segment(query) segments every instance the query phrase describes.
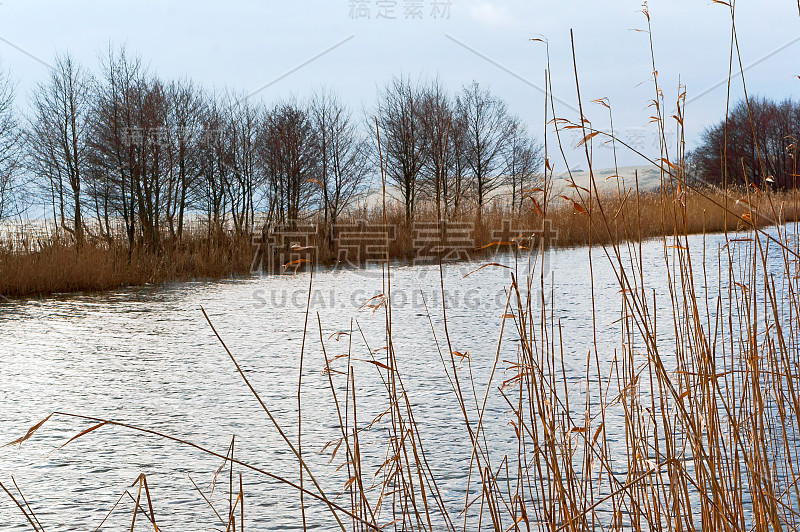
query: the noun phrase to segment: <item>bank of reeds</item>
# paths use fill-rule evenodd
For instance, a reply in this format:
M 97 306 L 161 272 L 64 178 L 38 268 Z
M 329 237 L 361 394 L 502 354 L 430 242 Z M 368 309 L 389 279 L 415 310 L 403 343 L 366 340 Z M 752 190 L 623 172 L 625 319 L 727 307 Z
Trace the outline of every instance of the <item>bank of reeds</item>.
M 210 238 L 205 235 L 189 236 L 179 244 L 165 243 L 161 250 L 154 252 L 106 242 L 86 242 L 79 249 L 71 239 L 60 236 L 40 238 L 26 249 L 0 249 L 0 295 L 10 298 L 73 292 L 98 292 L 128 286 L 138 286 L 203 278 L 218 278 L 249 273 L 253 255 L 251 243 L 247 238 L 236 238 L 221 232 Z
M 725 191 L 711 187 L 680 194 L 650 191 L 638 192 L 632 187 L 622 194 L 609 192 L 589 200 L 588 189 L 574 194 L 571 200 L 557 196 L 546 203 L 532 194 L 523 211 L 511 211 L 499 203 L 493 204 L 479 219 L 473 209 L 452 217 L 439 236 L 436 211 L 430 204 L 422 204 L 412 224 L 406 223 L 403 210 L 397 205 L 388 205 L 385 221 L 381 209 L 363 210 L 339 220 L 337 227 L 361 225 L 371 231 L 359 244 L 388 247 L 390 260 L 413 261 L 424 255 L 435 258 L 439 247 L 452 255 L 447 259 L 480 258 L 487 250 L 508 249 L 514 240 L 530 241 L 530 236 L 548 232 L 550 246 L 561 247 L 610 243 L 613 239 L 664 237 L 678 232 L 692 234 L 734 230 L 750 223 L 748 205 L 753 205 L 757 223 L 765 226 L 797 220 L 799 204 L 791 192 L 751 192 L 749 204 L 747 192 L 740 190 Z M 85 291 L 94 292 L 124 287 L 197 279 L 214 279 L 255 274 L 262 270 L 279 273 L 306 270 L 310 265 L 355 267 L 376 257 L 341 254 L 353 241 L 339 240 L 330 227 L 317 223 L 313 218 L 300 223 L 313 234 L 294 243 L 287 237 L 283 249 L 268 247 L 269 231 L 237 235 L 229 231 L 188 230 L 179 243 L 166 236 L 157 252 L 129 245 L 123 239 L 86 241 L 80 250 L 65 233 L 32 237 L 25 234 L 14 235 L 14 245 L 0 245 L 0 295 L 10 298 Z M 609 214 L 610 234 L 599 218 L 589 216 L 589 210 L 602 204 Z M 456 240 L 463 235 L 457 246 L 448 246 L 448 240 Z M 676 213 L 684 211 L 686 216 L 676 218 Z M 307 248 L 297 251 L 291 246 Z

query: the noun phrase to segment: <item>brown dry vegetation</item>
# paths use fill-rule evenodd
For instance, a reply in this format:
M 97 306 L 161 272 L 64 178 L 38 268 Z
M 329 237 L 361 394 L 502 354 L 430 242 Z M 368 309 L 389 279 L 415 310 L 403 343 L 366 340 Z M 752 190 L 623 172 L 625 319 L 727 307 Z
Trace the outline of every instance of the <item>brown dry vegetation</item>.
M 186 235 L 180 244 L 167 240 L 158 254 L 136 249 L 130 250 L 124 242 L 87 241 L 79 251 L 71 241 L 56 237 L 44 239 L 17 238 L 25 244 L 13 250 L 0 248 L 0 296 L 19 297 L 84 291 L 93 292 L 125 287 L 195 279 L 215 279 L 250 274 L 256 250 L 253 235 L 235 235 L 221 231 L 210 235 L 198 231 Z M 737 229 L 750 224 L 741 218 L 748 212 L 745 191 L 724 192 L 709 188 L 698 192 L 688 192 L 675 199 L 675 195 L 656 192 L 609 194 L 593 199 L 591 209 L 587 193 L 583 191 L 584 201 L 577 194 L 578 205 L 557 198 L 546 206 L 546 217 L 555 233 L 552 243 L 556 248 L 590 244 L 590 218 L 592 228 L 591 243 L 606 244 L 611 241 L 601 216 L 589 216 L 589 210 L 605 209 L 612 235 L 619 240 L 668 236 L 676 232 L 692 234 Z M 505 222 L 517 237 L 542 231 L 543 217 L 532 202 L 523 214 L 510 213 L 507 209 L 495 206 L 483 214 L 481 223 L 473 234 L 475 246 L 468 255 L 479 258 L 484 246 L 508 246 L 508 233 L 502 231 Z M 792 193 L 762 193 L 752 191 L 750 198 L 760 226 L 797 220 L 798 204 Z M 413 232 L 407 229 L 402 205 L 387 207 L 386 223 L 396 228 L 395 238 L 389 241 L 389 259 L 412 260 L 416 253 Z M 326 267 L 334 264 L 337 256 L 337 245 L 327 246 L 325 238 L 317 237 L 316 253 L 308 252 L 308 259 Z M 382 223 L 383 215 L 380 208 L 356 214 L 344 222 L 362 220 L 373 227 Z M 416 218 L 417 222 L 436 223 L 436 211 L 429 206 L 423 206 Z M 475 223 L 475 213 L 467 213 L 451 221 Z M 676 214 L 685 206 L 686 220 Z M 275 264 L 276 271 L 281 271 L 283 265 Z M 326 234 L 330 229 L 321 229 L 320 234 Z
M 45 243 L 38 241 L 35 250 L 0 251 L 0 295 L 7 297 L 19 297 L 85 291 L 102 291 L 127 286 L 136 286 L 202 278 L 218 278 L 249 273 L 252 256 L 251 244 L 248 239 L 236 239 L 223 234 L 213 238 L 186 238 L 181 245 L 168 245 L 158 254 L 137 250 L 128 251 L 128 246 L 86 242 L 79 251 L 73 243 L 57 238 L 50 239 Z

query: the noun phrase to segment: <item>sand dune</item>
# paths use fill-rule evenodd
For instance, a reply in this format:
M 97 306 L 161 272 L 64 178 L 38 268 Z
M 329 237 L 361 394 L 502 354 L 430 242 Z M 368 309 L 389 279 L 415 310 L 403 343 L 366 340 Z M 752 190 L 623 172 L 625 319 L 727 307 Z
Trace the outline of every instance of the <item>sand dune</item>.
M 613 168 L 595 169 L 593 171 L 597 187 L 601 192 L 616 192 L 618 185 L 624 189 L 635 188 L 638 179 L 639 190 L 644 191 L 654 190 L 661 186 L 661 178 L 659 169 L 649 165 L 619 167 L 618 171 Z M 553 174 L 552 181 L 552 196 L 569 195 L 575 190 L 570 186 L 570 177 L 578 187 L 590 188 L 590 174 L 586 169 L 576 168 L 569 172 L 558 172 Z M 382 190 L 378 187 L 373 189 L 368 193 L 363 201 L 370 207 L 381 206 Z M 490 201 L 509 201 L 511 194 L 511 188 L 506 186 L 493 191 Z M 399 189 L 394 186 L 387 186 L 387 201 L 394 202 L 399 202 L 401 197 Z

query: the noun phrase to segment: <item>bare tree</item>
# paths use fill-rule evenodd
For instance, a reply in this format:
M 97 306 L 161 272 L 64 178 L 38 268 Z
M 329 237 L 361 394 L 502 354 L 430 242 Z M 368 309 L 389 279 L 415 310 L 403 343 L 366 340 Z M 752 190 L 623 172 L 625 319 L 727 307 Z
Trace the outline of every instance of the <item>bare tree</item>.
M 200 143 L 198 149 L 199 153 L 200 177 L 196 193 L 198 206 L 205 212 L 211 231 L 219 231 L 225 223 L 225 213 L 227 206 L 224 188 L 227 178 L 227 150 L 222 133 L 225 126 L 225 119 L 223 106 L 218 96 L 214 94 L 208 94 L 206 98 L 205 109 L 201 119 Z
M 264 180 L 261 166 L 257 164 L 257 144 L 260 128 L 263 124 L 264 111 L 249 99 L 228 94 L 226 104 L 225 126 L 223 131 L 224 139 L 227 145 L 227 155 L 226 164 L 229 170 L 225 188 L 228 196 L 228 202 L 235 231 L 240 235 L 250 231 L 254 223 L 256 196 Z
M 318 187 L 314 186 L 314 180 L 318 181 L 317 166 L 317 144 L 309 112 L 306 108 L 295 101 L 287 101 L 278 104 L 269 112 L 263 125 L 259 142 L 260 161 L 267 174 L 271 197 L 270 211 L 280 223 L 293 223 L 300 219 L 310 206 Z
M 99 88 L 99 97 L 95 107 L 91 150 L 92 154 L 94 190 L 98 197 L 95 202 L 103 211 L 102 218 L 110 235 L 113 230 L 108 222 L 111 216 L 120 216 L 124 224 L 125 232 L 130 248 L 134 246 L 137 233 L 138 207 L 135 184 L 141 171 L 140 150 L 144 133 L 141 129 L 136 111 L 139 98 L 145 84 L 145 71 L 138 57 L 129 55 L 124 47 L 115 49 L 110 45 L 107 54 L 103 61 L 103 80 Z
M 21 139 L 14 109 L 14 88 L 8 73 L 0 70 L 0 221 L 18 212 L 17 207 L 17 185 L 16 181 L 18 167 L 20 160 L 20 153 Z
M 797 184 L 797 170 L 794 158 L 798 156 L 797 146 L 800 139 L 800 103 L 789 100 L 778 102 L 767 99 L 751 97 L 749 101 L 742 100 L 732 107 L 727 118 L 707 129 L 702 134 L 700 146 L 688 156 L 694 177 L 712 183 L 724 185 L 738 185 L 753 184 L 759 187 L 770 186 L 781 188 L 794 188 Z
M 321 189 L 321 208 L 325 224 L 335 225 L 339 217 L 357 198 L 362 192 L 370 171 L 369 156 L 370 143 L 360 134 L 350 111 L 332 91 L 321 90 L 311 98 L 310 113 L 317 145 L 318 161 L 317 173 L 319 177 L 318 182 Z
M 425 154 L 424 171 L 431 182 L 429 186 L 436 203 L 438 218 L 447 217 L 448 208 L 452 193 L 451 178 L 453 174 L 454 159 L 459 155 L 453 150 L 451 139 L 454 115 L 452 101 L 437 78 L 422 89 L 420 97 L 420 110 L 426 149 Z
M 169 112 L 167 119 L 167 129 L 170 149 L 168 154 L 170 158 L 166 205 L 166 217 L 170 234 L 178 240 L 182 240 L 186 212 L 189 205 L 190 195 L 200 175 L 199 150 L 203 105 L 202 92 L 189 80 L 182 80 L 171 83 L 168 90 Z
M 419 89 L 407 78 L 395 77 L 379 95 L 377 114 L 383 152 L 385 156 L 385 170 L 388 180 L 398 188 L 405 208 L 405 217 L 407 225 L 412 221 L 421 184 L 420 174 L 424 164 L 426 148 L 424 130 L 421 117 Z
M 31 171 L 38 175 L 47 178 L 54 210 L 61 227 L 73 235 L 78 245 L 82 244 L 84 238 L 82 213 L 83 209 L 81 192 L 83 183 L 88 173 L 89 159 L 88 146 L 89 142 L 91 111 L 93 106 L 95 81 L 89 73 L 81 67 L 68 55 L 57 56 L 48 81 L 37 86 L 32 97 L 33 114 L 28 134 L 29 160 Z
M 198 173 L 196 138 L 201 107 L 198 95 L 192 85 L 184 82 L 167 84 L 160 79 L 147 73 L 138 57 L 128 55 L 124 48 L 110 49 L 103 65 L 104 75 L 94 112 L 91 158 L 93 170 L 90 190 L 95 196 L 95 208 L 102 226 L 104 218 L 108 233 L 112 231 L 108 223 L 109 213 L 122 218 L 130 247 L 139 245 L 154 252 L 160 252 L 163 230 L 168 226 L 171 236 L 181 238 L 189 193 Z
M 465 155 L 478 208 L 478 222 L 480 222 L 484 206 L 491 193 L 503 185 L 506 159 L 506 154 L 514 128 L 513 123 L 509 116 L 505 102 L 474 82 L 464 87 L 458 101 L 459 110 L 465 125 Z
M 137 165 L 132 184 L 138 206 L 138 219 L 142 233 L 143 241 L 151 250 L 156 251 L 160 248 L 162 217 L 164 213 L 164 201 L 169 164 L 169 140 L 167 134 L 168 101 L 165 84 L 157 78 L 148 78 L 137 95 L 135 113 L 137 121 L 136 132 L 141 134 L 133 144 Z
M 467 145 L 467 130 L 465 117 L 460 112 L 455 112 L 450 126 L 448 154 L 453 167 L 446 180 L 447 193 L 445 196 L 452 212 L 459 213 L 465 200 L 469 199 L 468 165 L 466 155 Z
M 512 122 L 514 127 L 509 140 L 509 146 L 506 152 L 506 159 L 505 164 L 507 181 L 511 188 L 511 204 L 512 210 L 522 211 L 524 198 L 531 193 L 531 189 L 543 162 L 543 147 L 529 136 L 523 123 L 515 117 Z

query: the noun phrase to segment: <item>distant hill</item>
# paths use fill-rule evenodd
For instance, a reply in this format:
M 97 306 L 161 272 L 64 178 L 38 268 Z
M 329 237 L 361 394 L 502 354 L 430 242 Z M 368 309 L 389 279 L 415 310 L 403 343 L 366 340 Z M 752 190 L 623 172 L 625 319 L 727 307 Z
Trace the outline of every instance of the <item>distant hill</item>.
M 657 190 L 661 185 L 661 178 L 659 169 L 649 165 L 643 166 L 630 166 L 620 167 L 618 173 L 613 168 L 593 169 L 597 188 L 601 192 L 616 192 L 619 185 L 624 189 L 635 188 L 638 174 L 638 184 L 641 191 Z M 552 191 L 553 196 L 568 195 L 574 190 L 569 186 L 570 172 L 559 172 L 553 174 Z M 570 173 L 576 185 L 588 189 L 590 184 L 590 176 L 588 170 L 577 168 Z M 381 188 L 377 187 L 370 190 L 362 201 L 370 207 L 377 207 L 381 205 L 382 195 Z M 510 187 L 502 187 L 493 193 L 491 199 L 498 200 L 510 197 L 511 193 Z M 401 197 L 397 188 L 393 186 L 387 186 L 387 201 L 400 201 Z
M 636 187 L 638 173 L 638 186 L 641 191 L 648 191 L 658 189 L 661 185 L 661 177 L 660 170 L 650 165 L 645 166 L 633 166 L 619 167 L 618 172 L 613 168 L 597 169 L 593 171 L 597 188 L 602 192 L 614 192 L 620 184 L 623 189 Z M 570 190 L 569 185 L 570 172 L 561 172 L 553 174 L 553 188 L 554 194 L 565 194 Z M 584 169 L 574 169 L 571 173 L 576 185 L 586 188 L 590 186 L 590 176 L 588 171 Z

